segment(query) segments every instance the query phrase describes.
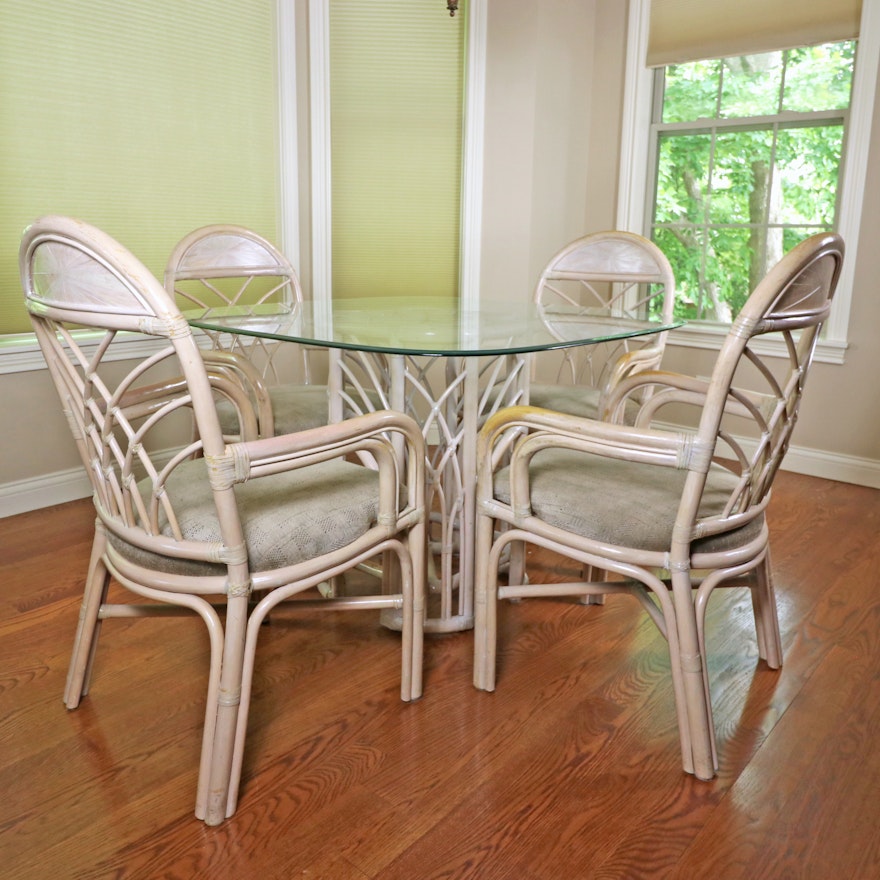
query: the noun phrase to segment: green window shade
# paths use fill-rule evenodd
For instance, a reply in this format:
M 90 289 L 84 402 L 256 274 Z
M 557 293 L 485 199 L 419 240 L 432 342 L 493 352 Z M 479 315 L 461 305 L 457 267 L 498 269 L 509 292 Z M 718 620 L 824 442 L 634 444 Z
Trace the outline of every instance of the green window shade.
M 384 295 L 458 297 L 464 49 L 466 9 L 451 19 L 442 0 L 382 0 L 330 0 L 330 79 L 333 296 Z
M 99 226 L 127 246 L 160 278 L 172 247 L 183 234 L 200 225 L 219 222 L 240 223 L 276 240 L 278 235 L 277 102 L 274 5 L 263 0 L 187 0 L 153 0 L 145 4 L 113 0 L 44 0 L 32 3 L 0 0 L 0 285 L 0 333 L 31 330 L 23 305 L 16 261 L 22 229 L 37 216 L 48 213 L 69 214 Z

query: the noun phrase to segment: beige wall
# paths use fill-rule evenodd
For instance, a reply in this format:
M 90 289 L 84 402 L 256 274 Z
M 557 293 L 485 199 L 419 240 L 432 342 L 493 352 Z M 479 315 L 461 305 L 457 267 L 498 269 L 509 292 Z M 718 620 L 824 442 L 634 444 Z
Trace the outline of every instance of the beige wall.
M 3 413 L 2 450 L 0 457 L 0 485 L 61 471 L 79 465 L 79 460 L 68 426 L 62 415 L 57 395 L 46 370 L 0 375 L 0 399 Z
M 530 0 L 490 0 L 488 20 L 488 58 L 486 99 L 481 296 L 497 299 L 529 295 L 533 279 L 559 244 L 581 233 L 587 221 L 586 191 L 590 164 L 592 83 L 596 3 L 589 0 L 580 3 Z
M 626 3 L 616 0 L 489 0 L 486 138 L 482 260 L 482 288 L 489 297 L 528 296 L 535 276 L 559 244 L 587 231 L 613 226 L 616 208 L 617 170 L 626 37 Z M 804 403 L 795 445 L 837 457 L 853 457 L 880 471 L 880 307 L 880 113 L 875 113 L 851 319 L 851 345 L 843 365 L 817 364 Z M 7 484 L 77 467 L 78 461 L 46 374 L 39 372 L 0 375 L 0 399 L 5 420 L 0 459 L 0 491 Z M 711 353 L 672 347 L 667 358 L 669 367 L 704 374 L 711 368 Z

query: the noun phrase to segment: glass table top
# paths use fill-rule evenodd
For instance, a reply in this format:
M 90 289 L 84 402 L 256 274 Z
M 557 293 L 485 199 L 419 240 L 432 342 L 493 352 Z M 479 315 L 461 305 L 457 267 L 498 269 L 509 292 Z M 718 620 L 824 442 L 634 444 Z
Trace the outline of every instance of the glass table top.
M 426 297 L 364 297 L 334 300 L 325 308 L 309 303 L 291 307 L 282 304 L 224 307 L 185 311 L 184 315 L 191 326 L 214 332 L 227 332 L 335 348 L 396 354 L 435 356 L 471 356 L 534 352 L 651 334 L 681 326 L 681 322 L 669 324 L 602 315 L 585 308 L 555 306 L 538 308 L 532 301 L 481 304 L 478 310 L 463 310 L 455 300 Z

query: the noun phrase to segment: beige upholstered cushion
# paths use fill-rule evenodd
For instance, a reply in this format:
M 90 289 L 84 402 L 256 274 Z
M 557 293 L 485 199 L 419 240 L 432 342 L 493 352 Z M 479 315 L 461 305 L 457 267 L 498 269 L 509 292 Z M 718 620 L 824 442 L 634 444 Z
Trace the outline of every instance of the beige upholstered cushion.
M 267 570 L 303 561 L 342 547 L 363 534 L 376 523 L 378 510 L 378 476 L 376 472 L 360 465 L 333 461 L 282 474 L 249 481 L 235 486 L 252 571 Z M 168 485 L 168 495 L 172 500 L 185 539 L 206 542 L 220 542 L 219 526 L 204 460 L 193 460 L 178 468 Z M 157 570 L 185 574 L 205 574 L 222 572 L 223 567 L 160 556 L 145 552 L 115 538 L 111 542 L 121 554 L 132 561 Z M 171 535 L 167 523 L 162 529 L 163 534 Z
M 687 471 L 610 459 L 569 450 L 548 450 L 536 454 L 531 467 L 532 512 L 547 523 L 585 537 L 612 544 L 654 551 L 664 551 L 670 547 L 673 528 Z M 710 469 L 699 513 L 703 516 L 720 513 L 736 483 L 736 476 L 718 464 Z M 693 552 L 713 552 L 742 545 L 755 537 L 760 531 L 763 519 L 759 518 L 735 531 L 697 541 L 692 545 Z M 495 492 L 500 501 L 509 502 L 509 479 L 506 467 L 496 475 Z
M 287 385 L 273 386 L 269 390 L 274 420 L 274 432 L 276 436 L 322 426 L 328 424 L 329 403 L 327 385 Z M 224 434 L 235 435 L 239 434 L 237 419 L 232 405 L 227 401 L 219 400 L 217 404 L 218 414 Z M 376 391 L 366 390 L 374 409 L 382 408 L 381 396 Z M 346 416 L 353 415 L 347 412 Z
M 580 417 L 594 419 L 599 418 L 599 407 L 600 393 L 598 389 L 588 386 L 578 385 L 532 384 L 529 390 L 530 405 Z M 639 406 L 635 400 L 626 400 L 624 423 L 633 424 L 638 414 Z
M 531 384 L 529 390 L 529 399 L 530 405 L 586 418 L 598 418 L 599 390 L 590 386 L 547 384 Z
M 322 426 L 328 424 L 328 394 L 326 385 L 285 385 L 271 387 L 269 391 L 275 425 L 275 434 L 280 435 Z M 224 434 L 235 435 L 239 433 L 238 423 L 233 406 L 228 401 L 218 400 L 217 411 Z

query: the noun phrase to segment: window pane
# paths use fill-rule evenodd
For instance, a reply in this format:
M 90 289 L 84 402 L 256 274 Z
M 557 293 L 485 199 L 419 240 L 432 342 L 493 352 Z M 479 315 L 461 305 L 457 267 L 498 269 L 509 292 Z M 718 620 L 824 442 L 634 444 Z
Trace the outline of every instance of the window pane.
M 460 193 L 466 11 L 451 19 L 443 4 L 414 3 L 402 0 L 379 4 L 366 0 L 334 0 L 330 5 L 330 72 L 332 211 L 332 275 L 334 296 L 397 295 L 411 297 L 416 289 L 423 295 L 458 297 Z
M 672 66 L 666 69 L 662 122 L 669 123 L 691 121 L 703 118 L 715 118 L 717 114 L 718 90 L 721 65 L 719 59 Z
M 716 139 L 711 186 L 710 222 L 733 224 L 766 223 L 767 205 L 770 197 L 772 157 L 772 130 L 722 132 Z
M 817 231 L 811 227 L 788 227 L 783 230 L 782 245 L 783 252 L 789 251 L 796 245 Z
M 777 163 L 780 169 L 781 199 L 777 216 L 773 220 L 787 224 L 815 224 L 828 230 L 833 226 L 835 215 L 836 193 L 843 143 L 843 125 L 829 125 L 818 127 L 783 129 L 778 134 Z
M 726 118 L 732 118 L 773 115 L 778 112 L 780 101 L 780 93 L 782 82 L 783 52 L 773 52 L 725 59 L 723 66 L 721 106 L 719 116 Z
M 685 221 L 703 223 L 705 218 L 705 198 L 708 188 L 708 174 L 711 145 L 711 134 L 704 134 L 669 136 L 662 137 L 658 146 L 658 179 L 656 191 L 655 222 L 662 223 Z
M 847 42 L 800 48 L 788 51 L 784 96 L 784 109 L 797 112 L 809 112 L 821 110 L 848 108 L 850 102 L 855 52 L 855 42 Z
M 654 230 L 653 239 L 669 260 L 675 271 L 676 293 L 675 318 L 687 320 L 695 320 L 700 318 L 700 280 L 702 272 L 702 261 L 703 249 L 700 229 L 674 229 L 661 227 Z
M 754 234 L 751 230 L 740 228 L 716 228 L 708 230 L 708 253 L 704 283 L 704 320 L 730 322 L 742 307 L 751 291 L 751 262 L 759 258 L 753 247 Z
M 18 273 L 17 255 L 22 229 L 41 214 L 68 214 L 97 225 L 131 249 L 159 279 L 175 241 L 197 226 L 220 222 L 241 223 L 272 239 L 278 238 L 277 103 L 273 7 L 262 0 L 239 0 L 222 4 L 184 3 L 168 0 L 146 4 L 81 1 L 74 3 L 4 3 L 0 36 L 0 334 L 32 330 L 24 305 Z

